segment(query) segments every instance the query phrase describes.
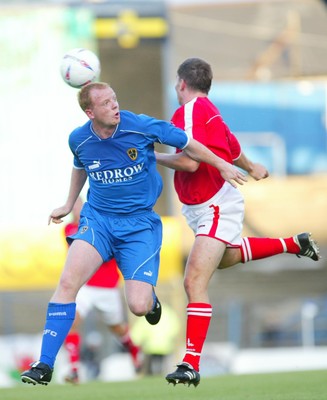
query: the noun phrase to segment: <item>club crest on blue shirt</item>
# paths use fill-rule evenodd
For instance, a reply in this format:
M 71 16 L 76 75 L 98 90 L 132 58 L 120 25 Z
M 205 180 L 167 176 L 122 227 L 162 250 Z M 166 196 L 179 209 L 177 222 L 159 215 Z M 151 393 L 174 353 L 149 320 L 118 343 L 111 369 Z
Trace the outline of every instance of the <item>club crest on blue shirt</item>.
M 127 151 L 127 153 L 131 160 L 134 161 L 137 159 L 138 153 L 136 148 L 129 148 Z

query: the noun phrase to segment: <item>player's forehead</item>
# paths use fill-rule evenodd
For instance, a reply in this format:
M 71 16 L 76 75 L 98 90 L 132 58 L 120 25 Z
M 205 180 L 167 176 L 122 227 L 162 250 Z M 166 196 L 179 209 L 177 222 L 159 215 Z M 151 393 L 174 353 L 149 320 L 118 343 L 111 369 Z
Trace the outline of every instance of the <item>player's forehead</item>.
M 112 88 L 108 86 L 109 87 L 101 88 L 95 88 L 92 92 L 92 100 L 94 104 L 100 104 L 106 101 L 111 100 L 116 100 L 116 94 Z

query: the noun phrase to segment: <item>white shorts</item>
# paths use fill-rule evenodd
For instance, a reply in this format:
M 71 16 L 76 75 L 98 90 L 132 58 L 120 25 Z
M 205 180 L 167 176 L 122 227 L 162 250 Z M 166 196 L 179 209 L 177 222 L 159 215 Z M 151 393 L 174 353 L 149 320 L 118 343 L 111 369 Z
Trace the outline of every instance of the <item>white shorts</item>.
M 243 227 L 244 211 L 244 201 L 242 193 L 231 185 L 226 182 L 218 193 L 209 200 L 204 203 L 193 205 L 183 205 L 182 212 L 186 219 L 189 226 L 194 232 L 196 236 L 206 236 L 218 239 L 227 244 L 227 247 L 239 247 L 241 244 L 241 236 Z
M 125 318 L 123 302 L 121 292 L 119 288 L 107 288 L 84 285 L 79 291 L 76 300 L 76 310 L 83 319 L 87 316 L 92 309 L 95 309 L 101 313 L 104 324 L 111 326 L 124 322 Z

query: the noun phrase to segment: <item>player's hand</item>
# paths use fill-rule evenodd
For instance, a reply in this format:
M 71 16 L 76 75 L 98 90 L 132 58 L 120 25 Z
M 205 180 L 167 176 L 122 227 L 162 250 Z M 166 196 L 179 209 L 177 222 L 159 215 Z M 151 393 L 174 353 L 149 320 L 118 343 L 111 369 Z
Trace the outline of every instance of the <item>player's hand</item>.
M 48 226 L 52 222 L 56 224 L 62 223 L 63 221 L 63 219 L 62 218 L 69 214 L 71 210 L 68 210 L 66 206 L 63 206 L 53 210 L 50 215 L 48 219 Z
M 243 172 L 236 168 L 232 165 L 226 162 L 224 165 L 224 167 L 220 169 L 221 176 L 234 187 L 236 188 L 237 184 L 242 185 L 246 182 L 247 182 L 247 179 Z
M 251 171 L 249 171 L 249 175 L 254 179 L 258 181 L 259 180 L 267 178 L 269 176 L 269 172 L 268 171 L 263 165 L 258 163 L 254 163 L 252 167 Z

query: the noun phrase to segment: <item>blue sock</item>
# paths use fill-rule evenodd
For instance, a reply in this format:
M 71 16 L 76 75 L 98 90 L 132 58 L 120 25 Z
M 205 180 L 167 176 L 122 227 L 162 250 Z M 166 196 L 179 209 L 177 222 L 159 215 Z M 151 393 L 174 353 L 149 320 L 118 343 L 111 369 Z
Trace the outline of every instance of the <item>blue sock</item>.
M 48 365 L 53 368 L 57 355 L 72 325 L 75 318 L 76 303 L 60 304 L 62 303 L 49 303 L 48 306 L 46 322 L 44 329 L 42 343 L 40 361 Z

